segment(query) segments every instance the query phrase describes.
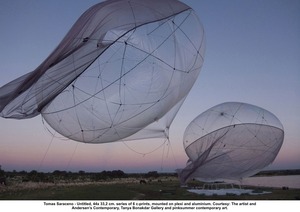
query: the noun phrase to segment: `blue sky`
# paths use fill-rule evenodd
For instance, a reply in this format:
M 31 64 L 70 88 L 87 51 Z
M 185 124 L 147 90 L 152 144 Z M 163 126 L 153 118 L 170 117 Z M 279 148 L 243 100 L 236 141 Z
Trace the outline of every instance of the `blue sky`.
M 253 104 L 266 109 L 275 114 L 281 121 L 285 130 L 285 139 L 281 150 L 274 163 L 270 165 L 267 169 L 277 169 L 300 168 L 300 108 L 300 0 L 231 0 L 225 1 L 209 0 L 181 0 L 195 10 L 204 26 L 206 34 L 206 50 L 205 61 L 199 77 L 174 121 L 170 131 L 171 143 L 162 145 L 157 151 L 150 154 L 145 154 L 163 144 L 163 140 L 140 141 L 128 142 L 127 146 L 120 142 L 108 144 L 92 145 L 84 144 L 52 137 L 43 124 L 40 116 L 31 119 L 21 120 L 0 119 L 0 165 L 6 170 L 38 170 L 42 171 L 65 170 L 74 171 L 78 170 L 95 171 L 119 169 L 130 172 L 139 171 L 172 171 L 185 165 L 187 158 L 183 148 L 182 141 L 183 133 L 187 125 L 198 115 L 213 106 L 226 101 L 238 101 Z M 55 0 L 51 1 L 29 0 L 0 0 L 0 25 L 1 29 L 0 50 L 0 86 L 34 69 L 50 54 L 80 15 L 91 6 L 99 2 L 95 0 Z

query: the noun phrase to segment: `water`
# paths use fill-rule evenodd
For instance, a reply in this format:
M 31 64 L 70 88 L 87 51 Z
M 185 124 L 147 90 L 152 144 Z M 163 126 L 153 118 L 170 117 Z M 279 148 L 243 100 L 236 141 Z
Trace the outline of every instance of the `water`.
M 261 186 L 262 187 L 276 187 L 280 188 L 284 187 L 295 188 L 300 188 L 300 175 L 286 175 L 284 176 L 276 176 L 256 177 L 252 177 L 246 178 L 242 180 L 241 185 Z

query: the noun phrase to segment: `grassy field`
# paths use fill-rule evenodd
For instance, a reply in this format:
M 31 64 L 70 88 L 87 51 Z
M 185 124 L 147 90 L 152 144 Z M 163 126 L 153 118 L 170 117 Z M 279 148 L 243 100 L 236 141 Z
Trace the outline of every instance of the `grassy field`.
M 56 184 L 34 183 L 31 182 L 16 186 L 1 187 L 0 192 L 0 200 L 134 200 L 132 199 L 139 200 L 300 200 L 300 189 L 294 189 L 284 190 L 280 188 L 275 189 L 273 188 L 262 188 L 252 187 L 256 192 L 267 191 L 273 192 L 271 194 L 249 195 L 225 195 L 221 196 L 217 195 L 209 196 L 195 194 L 187 191 L 187 188 L 181 188 L 178 181 L 175 177 L 174 179 L 162 180 L 157 180 L 143 184 L 139 184 L 139 182 L 127 181 L 126 182 L 118 181 L 102 183 L 97 182 L 74 184 Z

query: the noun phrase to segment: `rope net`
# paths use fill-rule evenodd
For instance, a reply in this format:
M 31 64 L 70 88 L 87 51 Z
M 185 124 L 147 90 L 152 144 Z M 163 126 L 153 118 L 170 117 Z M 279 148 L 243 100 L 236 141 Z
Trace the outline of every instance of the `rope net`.
M 203 63 L 205 47 L 204 30 L 193 10 L 186 5 L 176 0 L 143 0 L 133 0 L 127 1 L 113 0 L 100 3 L 87 10 L 77 21 L 63 40 L 50 56 L 34 71 L 15 80 L 0 88 L 0 95 L 1 103 L 0 108 L 1 116 L 9 118 L 29 118 L 41 113 L 44 119 L 55 131 L 72 140 L 89 143 L 101 143 L 132 139 L 160 137 L 168 137 L 168 130 L 177 112 L 198 76 Z
M 238 180 L 253 175 L 274 161 L 282 145 L 284 137 L 284 131 L 282 125 L 275 115 L 262 108 L 250 104 L 235 102 L 227 102 L 213 107 L 196 117 L 187 127 L 184 134 L 184 144 L 185 150 L 190 160 L 185 168 L 180 173 L 181 182 L 183 183 L 192 178 L 196 178 L 202 181 L 212 182 L 222 180 Z

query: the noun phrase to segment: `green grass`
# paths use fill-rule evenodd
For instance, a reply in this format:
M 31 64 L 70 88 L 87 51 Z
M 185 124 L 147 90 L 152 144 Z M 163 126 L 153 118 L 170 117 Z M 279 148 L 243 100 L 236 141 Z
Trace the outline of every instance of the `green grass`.
M 130 200 L 134 199 L 147 200 L 293 200 L 300 199 L 300 189 L 291 189 L 287 190 L 267 188 L 264 189 L 252 187 L 252 189 L 256 189 L 258 192 L 262 191 L 271 191 L 271 194 L 251 195 L 227 195 L 219 196 L 215 195 L 211 196 L 200 195 L 189 192 L 184 188 L 180 187 L 179 182 L 175 180 L 174 181 L 156 182 L 152 182 L 147 184 L 129 183 L 105 184 L 76 185 L 68 186 L 52 186 L 47 188 L 43 188 L 11 190 L 9 189 L 0 191 L 0 200 Z
M 80 200 L 89 200 L 104 199 L 108 200 L 121 199 L 133 199 L 136 194 L 134 191 L 131 191 L 122 184 L 113 184 L 111 185 L 90 185 L 70 186 L 52 187 L 41 189 L 42 188 L 34 189 L 24 189 L 17 191 L 13 191 L 0 193 L 0 199 L 5 200 Z

